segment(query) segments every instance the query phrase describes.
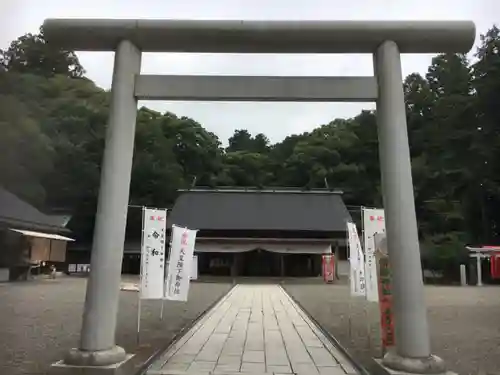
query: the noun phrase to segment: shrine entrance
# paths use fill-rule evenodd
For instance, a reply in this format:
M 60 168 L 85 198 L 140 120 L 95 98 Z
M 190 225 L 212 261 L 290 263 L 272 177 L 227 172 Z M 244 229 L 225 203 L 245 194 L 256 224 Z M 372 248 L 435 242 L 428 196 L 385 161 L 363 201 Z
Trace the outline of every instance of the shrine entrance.
M 387 367 L 409 373 L 422 373 L 424 368 L 433 373 L 445 372 L 444 362 L 431 354 L 427 313 L 425 304 L 413 190 L 401 67 L 401 53 L 468 53 L 475 41 L 475 27 L 472 22 L 464 21 L 235 21 L 48 19 L 43 25 L 45 37 L 50 44 L 76 51 L 115 51 L 109 119 L 103 162 L 91 262 L 92 271 L 88 283 L 79 350 L 71 350 L 65 362 L 72 365 L 86 365 L 89 357 L 96 358 L 94 365 L 101 366 L 123 362 L 126 357 L 125 350 L 115 345 L 115 337 L 121 268 L 133 153 L 138 100 L 155 100 L 335 102 L 376 102 L 380 164 L 389 256 L 393 268 L 394 308 L 396 327 L 396 351 L 387 355 L 383 362 Z M 375 75 L 368 77 L 171 76 L 141 74 L 142 52 L 252 53 L 294 53 L 326 54 L 365 53 L 373 56 Z

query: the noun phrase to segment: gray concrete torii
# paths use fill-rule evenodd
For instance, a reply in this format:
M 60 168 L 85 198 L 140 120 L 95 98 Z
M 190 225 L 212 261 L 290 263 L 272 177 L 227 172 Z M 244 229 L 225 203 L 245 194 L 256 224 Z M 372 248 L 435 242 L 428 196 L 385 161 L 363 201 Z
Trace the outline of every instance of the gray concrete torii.
M 467 53 L 474 44 L 475 25 L 468 21 L 219 21 L 47 19 L 44 24 L 44 32 L 49 43 L 77 51 L 115 51 L 110 110 L 104 155 L 91 261 L 91 273 L 88 282 L 80 345 L 68 353 L 65 363 L 80 366 L 104 366 L 125 361 L 126 352 L 115 344 L 115 334 L 126 218 L 133 152 L 137 105 L 139 99 L 226 101 L 377 101 L 379 147 L 388 249 L 393 271 L 394 314 L 396 325 L 396 350 L 385 356 L 384 363 L 387 367 L 411 373 L 440 373 L 445 371 L 444 362 L 431 353 L 421 268 L 402 81 L 401 53 Z M 299 53 L 322 54 L 345 53 L 368 53 L 374 56 L 375 77 L 259 77 L 225 76 L 164 76 L 140 74 L 141 52 L 272 53 Z

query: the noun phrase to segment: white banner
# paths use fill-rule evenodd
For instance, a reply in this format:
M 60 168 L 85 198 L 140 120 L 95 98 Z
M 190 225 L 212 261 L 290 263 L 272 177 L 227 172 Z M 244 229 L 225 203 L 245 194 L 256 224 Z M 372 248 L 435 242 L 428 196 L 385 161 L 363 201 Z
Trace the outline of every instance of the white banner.
M 145 299 L 162 299 L 164 295 L 165 257 L 165 245 L 166 221 L 167 211 L 145 208 L 143 214 L 143 237 L 141 253 L 141 279 L 140 298 Z
M 190 275 L 191 280 L 197 280 L 198 278 L 198 256 L 194 254 L 191 269 L 191 277 Z
M 365 277 L 364 256 L 355 223 L 347 223 L 348 236 L 349 242 L 349 250 L 350 272 L 350 278 L 351 296 L 366 296 L 366 284 Z
M 364 243 L 365 253 L 365 267 L 367 301 L 377 302 L 379 301 L 378 290 L 378 282 L 376 261 L 375 254 L 375 246 L 374 235 L 377 233 L 385 233 L 385 214 L 383 209 L 371 209 L 363 208 Z
M 169 300 L 182 301 L 187 301 L 191 275 L 195 243 L 197 230 L 192 230 L 172 225 L 171 246 L 169 261 L 169 265 L 167 277 L 165 298 Z

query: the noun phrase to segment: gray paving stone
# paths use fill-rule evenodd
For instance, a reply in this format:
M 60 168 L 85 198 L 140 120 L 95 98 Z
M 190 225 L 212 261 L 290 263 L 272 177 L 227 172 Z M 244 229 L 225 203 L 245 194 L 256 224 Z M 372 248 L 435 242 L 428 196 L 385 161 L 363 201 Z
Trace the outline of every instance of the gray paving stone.
M 306 364 L 300 363 L 302 364 L 292 364 L 292 369 L 295 374 L 299 375 L 315 375 L 319 374 L 317 367 L 312 364 Z
M 185 371 L 175 370 L 159 370 L 161 371 L 152 372 L 148 372 L 148 374 L 155 375 L 194 375 L 193 373 Z M 196 375 L 211 375 L 211 372 L 205 371 L 201 372 L 196 372 Z
M 238 373 L 240 369 L 241 365 L 239 362 L 238 363 L 224 364 L 217 364 L 214 370 L 214 372 L 227 373 L 231 372 L 232 373 Z
M 225 342 L 229 334 L 213 333 L 208 340 L 199 353 L 196 357 L 196 361 L 217 361 L 222 351 Z
M 291 362 L 294 363 L 309 363 L 313 364 L 313 361 L 306 348 L 301 344 L 300 338 L 295 341 L 291 341 L 286 343 L 286 351 Z
M 190 366 L 190 363 L 177 363 L 171 362 L 169 361 L 168 363 L 163 366 L 162 371 L 174 371 L 183 372 L 187 371 Z
M 344 375 L 346 374 L 342 368 L 343 367 L 336 365 L 338 366 L 330 367 L 326 366 L 328 367 L 319 366 L 317 367 L 320 374 L 321 375 Z
M 192 373 L 196 374 L 200 372 L 209 372 L 213 371 L 216 365 L 216 362 L 200 361 L 194 361 L 189 367 L 187 370 L 188 373 Z
M 194 361 L 195 357 L 195 355 L 178 354 L 174 354 L 169 360 L 169 362 L 176 363 L 185 363 L 189 364 Z
M 229 365 L 238 364 L 238 366 L 241 365 L 242 360 L 241 356 L 220 356 L 217 362 L 218 365 L 223 365 L 227 364 Z
M 231 357 L 229 356 L 236 357 L 241 357 L 243 354 L 243 347 L 233 347 L 231 348 L 227 348 L 223 349 L 220 355 L 220 357 Z
M 245 362 L 259 363 L 263 363 L 265 362 L 265 358 L 264 351 L 259 351 L 245 350 L 243 354 L 243 356 L 242 360 L 245 364 Z
M 274 345 L 279 344 L 283 346 L 283 340 L 281 332 L 278 330 L 266 330 L 264 334 L 264 338 L 266 346 L 267 345 Z
M 267 365 L 266 368 L 267 372 L 273 373 L 286 374 L 291 374 L 292 372 L 292 370 L 290 366 L 288 365 Z
M 261 373 L 265 372 L 265 364 L 263 363 L 242 363 L 240 372 L 245 373 Z
M 339 364 L 338 363 L 328 350 L 323 347 L 324 348 L 308 348 L 309 353 L 311 356 L 316 366 L 336 366 Z
M 289 365 L 289 360 L 287 355 L 285 351 L 278 351 L 266 350 L 266 363 L 269 365 Z
M 313 330 L 307 325 L 305 326 L 296 327 L 296 329 L 299 335 L 304 343 L 306 347 L 320 347 L 320 348 L 324 347 L 323 343 L 321 341 L 317 336 Z

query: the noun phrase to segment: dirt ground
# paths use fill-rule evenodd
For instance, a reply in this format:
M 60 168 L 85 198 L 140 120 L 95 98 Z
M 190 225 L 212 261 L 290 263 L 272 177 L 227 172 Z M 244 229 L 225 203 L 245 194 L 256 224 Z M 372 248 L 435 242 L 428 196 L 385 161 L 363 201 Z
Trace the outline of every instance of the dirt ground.
M 497 374 L 500 369 L 500 286 L 470 287 L 458 287 L 426 286 L 426 293 L 432 348 L 434 353 L 446 360 L 449 368 L 461 375 L 493 373 Z M 365 363 L 370 356 L 381 355 L 377 305 L 368 306 L 364 301 L 353 301 L 349 296 L 348 286 L 340 285 L 296 285 L 290 284 L 283 287 L 326 329 L 334 336 L 357 358 Z
M 62 278 L 62 279 L 0 284 L 0 375 L 44 375 L 52 363 L 61 360 L 66 349 L 77 346 L 81 324 L 82 309 L 85 295 L 86 278 Z M 229 283 L 191 283 L 190 296 L 188 303 L 165 301 L 163 321 L 159 319 L 160 301 L 142 301 L 142 311 L 140 345 L 137 347 L 137 292 L 122 291 L 118 316 L 117 343 L 130 352 L 136 352 L 138 359 L 146 359 L 159 347 L 167 345 L 182 328 L 188 325 L 232 287 Z

